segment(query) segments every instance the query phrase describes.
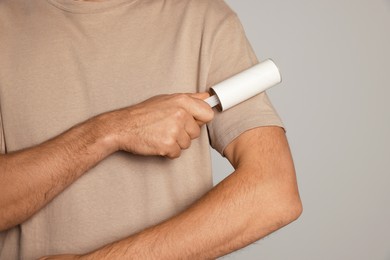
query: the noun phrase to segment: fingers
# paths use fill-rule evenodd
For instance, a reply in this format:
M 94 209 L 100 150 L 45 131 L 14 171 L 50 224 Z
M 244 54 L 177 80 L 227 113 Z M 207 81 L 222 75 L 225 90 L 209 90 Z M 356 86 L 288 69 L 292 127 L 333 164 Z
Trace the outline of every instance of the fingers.
M 194 119 L 198 122 L 199 126 L 200 126 L 211 121 L 212 120 L 214 116 L 214 112 L 210 106 L 205 102 L 203 100 L 199 99 L 192 98 L 192 102 L 187 103 L 186 109 L 193 115 Z
M 203 100 L 211 96 L 210 95 L 208 92 L 201 92 L 199 93 L 189 93 L 188 95 L 191 97 Z
M 182 149 L 188 149 L 190 147 L 191 143 L 191 139 L 189 135 L 186 133 L 188 132 L 182 131 L 177 138 L 177 143 L 180 147 Z
M 178 158 L 181 154 L 181 150 L 183 150 L 188 149 L 191 145 L 191 139 L 194 139 L 200 135 L 196 133 L 191 134 L 195 137 L 191 138 L 190 135 L 185 131 L 181 131 L 177 137 L 176 140 L 176 144 L 171 144 L 168 151 L 165 156 L 171 159 Z M 198 128 L 199 130 L 199 126 L 194 122 L 194 123 L 196 127 L 194 127 L 193 131 L 196 132 L 194 129 Z
M 189 118 L 191 119 L 187 120 L 184 126 L 184 129 L 189 136 L 191 140 L 199 137 L 200 135 L 200 123 L 202 122 L 195 121 L 194 118 Z
M 177 130 L 172 129 L 173 133 L 176 133 L 176 141 L 178 145 L 179 145 L 181 149 L 187 149 L 189 148 L 191 144 L 191 140 L 196 138 L 200 136 L 200 127 L 195 120 L 190 114 L 186 113 L 185 113 L 183 117 L 184 123 L 180 128 L 176 129 Z
M 178 94 L 177 99 L 176 99 L 179 104 L 198 121 L 199 121 L 203 124 L 208 122 L 212 120 L 214 116 L 214 113 L 212 109 L 203 99 L 208 97 L 209 95 L 208 93 L 204 92 L 205 93 L 183 94 Z

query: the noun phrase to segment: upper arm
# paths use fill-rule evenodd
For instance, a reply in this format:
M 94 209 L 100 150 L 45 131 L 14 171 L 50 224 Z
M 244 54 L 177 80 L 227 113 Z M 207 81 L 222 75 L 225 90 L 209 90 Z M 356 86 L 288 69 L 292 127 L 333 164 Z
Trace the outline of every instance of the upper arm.
M 257 127 L 244 132 L 231 142 L 224 150 L 224 154 L 236 170 L 238 167 L 246 167 L 259 168 L 274 167 L 281 168 L 292 171 L 294 168 L 292 158 L 286 136 L 283 128 L 276 126 L 266 126 L 262 127 Z

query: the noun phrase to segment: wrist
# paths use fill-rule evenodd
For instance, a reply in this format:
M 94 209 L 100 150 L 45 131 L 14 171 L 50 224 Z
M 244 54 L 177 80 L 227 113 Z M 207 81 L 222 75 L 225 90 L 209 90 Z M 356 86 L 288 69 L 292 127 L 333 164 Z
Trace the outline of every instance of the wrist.
M 97 144 L 101 147 L 102 151 L 109 154 L 113 153 L 119 150 L 118 147 L 119 147 L 117 143 L 115 134 L 113 130 L 113 128 L 110 123 L 110 117 L 109 113 L 105 113 L 92 118 L 89 123 L 91 130 L 93 133 L 96 139 Z

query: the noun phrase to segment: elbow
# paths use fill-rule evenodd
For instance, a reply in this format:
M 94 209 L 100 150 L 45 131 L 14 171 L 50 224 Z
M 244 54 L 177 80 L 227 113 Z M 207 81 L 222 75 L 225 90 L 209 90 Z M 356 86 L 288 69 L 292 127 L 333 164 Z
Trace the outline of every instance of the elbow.
M 274 215 L 274 223 L 272 223 L 272 227 L 273 226 L 275 230 L 283 227 L 293 222 L 299 218 L 302 215 L 303 211 L 303 207 L 299 194 L 295 194 L 286 197 L 277 201 L 278 205 L 272 215 Z
M 275 217 L 275 223 L 273 223 L 276 229 L 282 228 L 283 227 L 295 221 L 302 215 L 303 211 L 303 206 L 298 191 L 292 194 L 288 195 L 281 196 L 281 199 L 277 200 L 278 205 L 275 209 L 274 215 Z
M 256 210 L 256 213 L 252 215 L 251 221 L 247 223 L 245 231 L 247 242 L 251 243 L 260 239 L 279 229 L 280 229 L 298 219 L 301 215 L 303 211 L 302 203 L 298 194 L 291 196 L 281 196 L 274 197 L 266 202 L 264 203 L 269 205 L 265 208 L 263 206 L 261 210 Z
M 285 226 L 297 220 L 302 214 L 303 210 L 303 206 L 300 198 L 298 193 L 294 194 L 288 195 L 273 194 L 275 195 L 265 203 L 269 205 L 266 208 L 262 207 L 262 210 L 258 210 L 254 217 L 251 221 L 251 229 L 250 233 L 255 236 L 256 240 Z
M 303 206 L 301 201 L 299 198 L 299 206 L 297 208 L 296 216 L 294 220 L 296 220 L 302 215 L 303 211 Z
M 296 220 L 302 215 L 303 211 L 303 206 L 301 201 L 298 195 L 296 196 L 295 196 L 286 203 L 282 212 L 280 212 L 280 221 L 283 226 L 295 221 Z

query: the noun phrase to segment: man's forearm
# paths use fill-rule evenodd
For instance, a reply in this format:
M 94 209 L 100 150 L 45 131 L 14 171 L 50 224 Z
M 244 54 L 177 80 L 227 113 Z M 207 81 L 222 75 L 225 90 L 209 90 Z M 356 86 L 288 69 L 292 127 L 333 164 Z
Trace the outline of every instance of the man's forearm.
M 296 219 L 300 213 L 300 202 L 299 197 L 291 187 L 290 182 L 282 182 L 276 178 L 263 178 L 247 169 L 238 169 L 184 212 L 160 224 L 145 230 L 128 238 L 106 246 L 85 256 L 86 259 L 212 259 L 226 254 L 241 248 L 269 234 Z
M 174 259 L 211 259 L 224 255 L 241 248 L 265 236 L 298 218 L 302 211 L 302 205 L 300 200 L 292 157 L 284 131 L 279 127 L 259 127 L 245 132 L 227 146 L 224 153 L 236 170 L 229 176 L 183 212 L 165 221 L 122 240 L 107 245 L 90 253 L 82 255 L 60 255 L 47 257 L 42 259 Z
M 89 169 L 114 151 L 108 144 L 110 143 L 107 136 L 103 133 L 104 129 L 100 125 L 98 116 L 70 129 L 62 134 L 37 146 L 0 156 L 0 230 L 4 230 L 24 221 L 36 212 L 50 201 L 57 195 Z

